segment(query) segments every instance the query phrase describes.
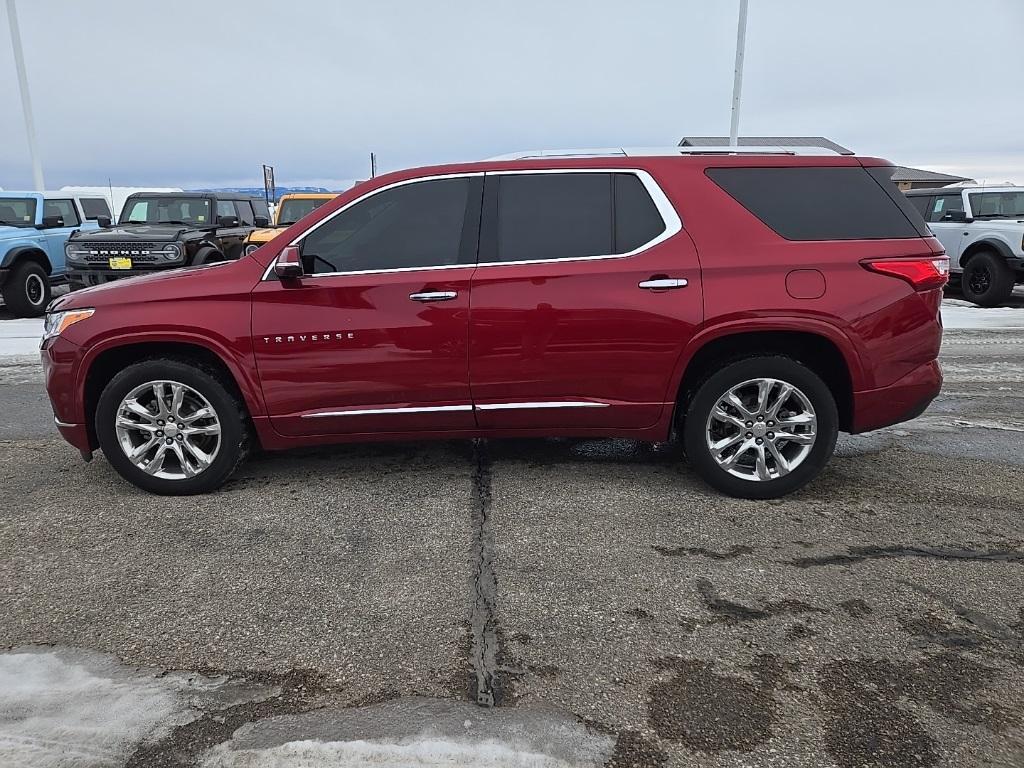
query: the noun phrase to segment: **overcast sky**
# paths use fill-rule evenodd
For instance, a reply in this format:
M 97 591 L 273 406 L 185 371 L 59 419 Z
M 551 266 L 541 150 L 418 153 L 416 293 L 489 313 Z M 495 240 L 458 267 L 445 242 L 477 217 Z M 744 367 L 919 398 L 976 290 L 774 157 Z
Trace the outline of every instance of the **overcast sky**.
M 279 184 L 318 183 L 333 187 L 368 174 L 368 152 L 377 151 L 380 170 L 485 157 L 523 148 L 672 145 L 685 135 L 728 134 L 738 0 L 523 0 L 503 2 L 484 0 L 177 0 L 171 3 L 136 0 L 16 0 L 47 187 L 94 184 L 180 186 L 260 184 L 260 163 L 274 164 Z M 862 154 L 882 156 L 903 164 L 995 181 L 1024 181 L 1024 81 L 1020 53 L 1024 38 L 1024 2 L 1017 0 L 750 0 L 741 135 L 824 135 Z M 29 187 L 32 178 L 5 9 L 0 3 L 0 187 Z

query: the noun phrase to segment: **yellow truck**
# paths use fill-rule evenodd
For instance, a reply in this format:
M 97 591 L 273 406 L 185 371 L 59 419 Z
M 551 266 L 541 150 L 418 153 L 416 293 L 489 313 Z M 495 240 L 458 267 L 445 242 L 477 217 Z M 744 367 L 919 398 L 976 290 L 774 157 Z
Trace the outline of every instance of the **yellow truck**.
M 297 221 L 336 196 L 334 193 L 290 193 L 282 196 L 278 202 L 273 226 L 254 230 L 248 235 L 245 241 L 244 252 L 247 255 L 275 237 L 281 230 Z

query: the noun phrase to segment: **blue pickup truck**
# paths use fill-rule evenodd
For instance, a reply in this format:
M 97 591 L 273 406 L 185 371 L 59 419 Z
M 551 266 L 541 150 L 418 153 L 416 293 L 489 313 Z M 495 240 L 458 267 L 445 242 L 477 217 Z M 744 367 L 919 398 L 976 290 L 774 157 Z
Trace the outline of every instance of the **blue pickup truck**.
M 27 317 L 42 315 L 50 299 L 51 285 L 65 281 L 65 244 L 70 234 L 77 230 L 93 230 L 110 225 L 111 214 L 109 202 L 104 197 L 67 192 L 26 192 L 0 191 L 0 292 L 8 311 L 16 316 Z

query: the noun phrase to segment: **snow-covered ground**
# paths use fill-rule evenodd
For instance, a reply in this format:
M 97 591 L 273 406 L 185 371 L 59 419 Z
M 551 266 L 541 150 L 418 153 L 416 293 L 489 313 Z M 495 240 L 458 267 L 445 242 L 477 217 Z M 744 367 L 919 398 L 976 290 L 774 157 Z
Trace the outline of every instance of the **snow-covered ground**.
M 259 689 L 222 678 L 130 668 L 108 655 L 76 649 L 26 648 L 0 654 L 0 766 L 17 766 L 21 768 L 113 768 L 121 765 L 138 745 L 199 717 L 202 708 L 265 698 L 279 692 L 275 689 Z
M 0 357 L 21 357 L 38 355 L 39 346 L 43 331 L 43 318 L 25 318 L 23 319 L 8 319 L 0 320 Z
M 594 768 L 607 762 L 615 744 L 610 736 L 590 730 L 575 717 L 555 707 L 542 705 L 486 710 L 464 701 L 406 698 L 363 707 L 325 707 L 300 715 L 278 715 L 241 726 L 229 740 L 199 755 L 202 768 L 328 768 L 370 766 L 386 768 Z M 119 768 L 141 744 L 152 744 L 206 712 L 213 718 L 243 702 L 262 701 L 281 695 L 280 688 L 189 673 L 130 668 L 109 655 L 71 648 L 23 648 L 0 654 L 0 765 L 22 768 Z
M 948 329 L 1024 329 L 1024 307 L 981 308 L 963 300 L 946 298 L 943 302 L 942 312 L 944 327 Z M 38 353 L 39 344 L 43 330 L 43 322 L 41 318 L 30 319 L 0 319 L 0 358 L 20 358 L 35 357 Z

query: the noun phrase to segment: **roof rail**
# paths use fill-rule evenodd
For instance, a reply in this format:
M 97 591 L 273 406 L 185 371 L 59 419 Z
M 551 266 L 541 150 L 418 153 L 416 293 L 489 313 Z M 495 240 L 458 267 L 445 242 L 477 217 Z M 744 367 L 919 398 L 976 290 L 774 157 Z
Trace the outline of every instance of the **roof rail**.
M 742 155 L 839 155 L 833 150 L 821 147 L 793 146 L 670 146 L 666 147 L 624 147 L 532 150 L 515 152 L 488 158 L 488 161 L 558 158 L 673 156 L 706 155 L 723 155 L 727 154 Z

